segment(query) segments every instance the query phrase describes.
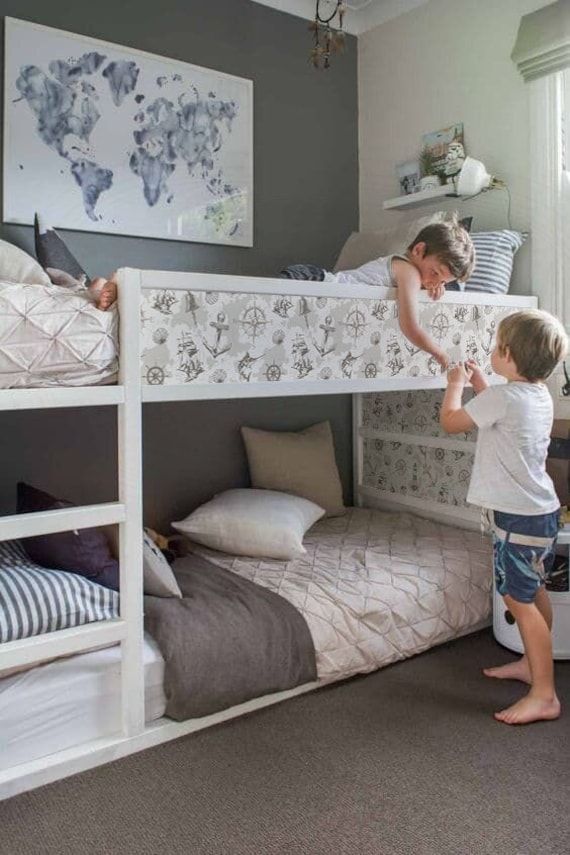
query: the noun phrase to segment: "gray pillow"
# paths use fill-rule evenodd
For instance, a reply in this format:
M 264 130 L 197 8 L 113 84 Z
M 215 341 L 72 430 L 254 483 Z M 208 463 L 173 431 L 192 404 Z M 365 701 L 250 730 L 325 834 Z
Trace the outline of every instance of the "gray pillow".
M 53 284 L 65 287 L 81 285 L 88 285 L 89 277 L 54 228 L 44 222 L 36 212 L 34 219 L 35 248 L 38 261 L 50 278 Z
M 163 554 L 147 532 L 143 530 L 143 580 L 144 594 L 159 597 L 182 597 L 182 593 L 171 568 Z

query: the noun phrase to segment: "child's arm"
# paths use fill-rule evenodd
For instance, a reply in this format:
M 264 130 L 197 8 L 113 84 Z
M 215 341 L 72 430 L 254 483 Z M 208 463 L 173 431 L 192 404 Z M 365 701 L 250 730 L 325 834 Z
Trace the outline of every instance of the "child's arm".
M 393 272 L 398 286 L 397 290 L 399 306 L 399 322 L 402 333 L 417 347 L 431 354 L 445 370 L 450 360 L 447 353 L 441 348 L 436 343 L 431 337 L 420 325 L 418 321 L 418 297 L 421 290 L 421 282 L 418 274 L 410 264 L 396 260 L 393 263 Z
M 462 397 L 465 385 L 471 378 L 471 369 L 466 367 L 462 364 L 458 364 L 448 371 L 448 382 L 440 414 L 440 425 L 447 433 L 460 433 L 470 431 L 476 427 L 475 423 L 462 406 Z

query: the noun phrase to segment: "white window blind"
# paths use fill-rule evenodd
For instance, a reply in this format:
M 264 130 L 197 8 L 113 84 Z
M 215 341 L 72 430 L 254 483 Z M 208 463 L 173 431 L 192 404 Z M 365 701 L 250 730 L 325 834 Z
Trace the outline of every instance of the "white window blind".
M 538 295 L 541 307 L 557 315 L 570 333 L 570 70 L 565 70 L 533 81 L 529 84 L 531 115 L 530 151 L 531 163 L 531 225 L 532 247 L 532 291 Z

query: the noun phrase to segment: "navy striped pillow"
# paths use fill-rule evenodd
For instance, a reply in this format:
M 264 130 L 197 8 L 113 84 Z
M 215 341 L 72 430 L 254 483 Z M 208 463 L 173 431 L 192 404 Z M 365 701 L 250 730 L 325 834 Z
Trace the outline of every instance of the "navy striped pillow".
M 0 643 L 6 642 L 102 620 L 119 617 L 119 597 L 118 593 L 71 572 L 43 568 L 31 561 L 18 541 L 0 542 Z
M 516 231 L 505 229 L 503 230 L 471 233 L 471 238 L 475 248 L 476 257 L 473 274 L 465 284 L 465 291 L 475 291 L 502 294 L 508 293 L 512 272 L 514 255 L 526 239 L 527 235 Z

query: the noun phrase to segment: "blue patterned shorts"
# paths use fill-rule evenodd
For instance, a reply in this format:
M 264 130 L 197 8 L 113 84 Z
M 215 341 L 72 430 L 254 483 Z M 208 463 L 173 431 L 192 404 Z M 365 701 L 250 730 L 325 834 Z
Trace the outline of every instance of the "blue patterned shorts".
M 506 540 L 493 533 L 494 570 L 496 589 L 502 596 L 508 595 L 518 602 L 525 603 L 534 603 L 538 590 L 544 585 L 546 577 L 552 566 L 558 530 L 558 511 L 538 516 L 527 516 L 502 513 L 494 510 L 493 515 L 494 525 L 506 533 Z M 525 545 L 511 542 L 511 537 L 517 534 L 537 539 L 537 544 Z

